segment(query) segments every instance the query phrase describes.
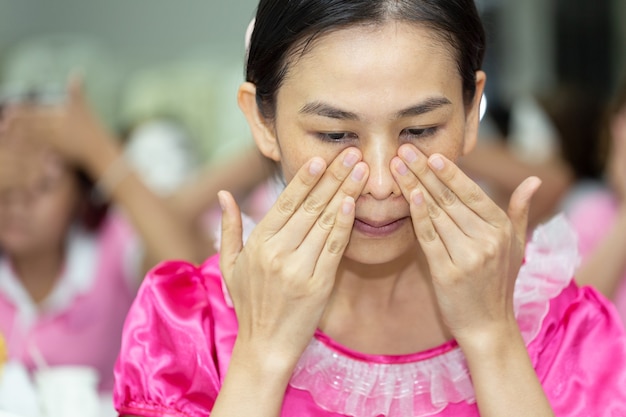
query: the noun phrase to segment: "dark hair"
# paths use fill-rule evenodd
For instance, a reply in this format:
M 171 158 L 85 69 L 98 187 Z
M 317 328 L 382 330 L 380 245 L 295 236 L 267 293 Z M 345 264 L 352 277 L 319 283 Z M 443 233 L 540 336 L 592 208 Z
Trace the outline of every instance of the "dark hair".
M 418 23 L 433 29 L 441 39 L 454 50 L 463 84 L 464 97 L 467 103 L 474 97 L 476 89 L 475 72 L 481 68 L 485 46 L 485 32 L 473 0 L 260 0 L 247 58 L 246 80 L 256 85 L 257 102 L 262 116 L 270 120 L 274 117 L 276 93 L 288 72 L 290 59 L 294 54 L 305 52 L 308 45 L 319 35 L 357 24 L 381 24 L 387 21 L 396 20 Z
M 80 197 L 79 211 L 77 217 L 78 222 L 85 230 L 90 231 L 97 232 L 104 221 L 108 212 L 110 202 L 99 193 L 93 181 L 86 172 L 79 168 L 74 168 L 73 175 L 76 176 Z
M 577 180 L 586 179 L 597 179 L 601 177 L 606 156 L 601 143 L 598 139 L 602 118 L 602 108 L 601 99 L 596 92 L 575 84 L 563 83 L 551 91 L 538 95 L 539 102 L 553 124 L 558 134 L 562 157 L 568 164 Z

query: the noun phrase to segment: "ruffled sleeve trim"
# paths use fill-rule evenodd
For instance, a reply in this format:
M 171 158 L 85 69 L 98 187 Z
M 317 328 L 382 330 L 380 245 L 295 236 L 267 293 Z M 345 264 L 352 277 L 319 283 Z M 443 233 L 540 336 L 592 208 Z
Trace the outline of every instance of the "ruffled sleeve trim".
M 337 348 L 334 343 L 327 343 L 323 337 L 317 337 L 312 340 L 299 361 L 290 382 L 291 387 L 308 392 L 318 406 L 328 411 L 348 416 L 371 417 L 382 415 L 390 417 L 410 416 L 421 417 L 436 414 L 452 403 L 475 403 L 475 396 L 465 358 L 459 346 L 447 346 L 436 355 L 409 355 L 411 360 L 400 357 L 393 361 L 381 361 L 373 355 L 353 354 L 346 348 Z M 514 310 L 524 340 L 527 346 L 537 337 L 550 307 L 551 300 L 570 284 L 575 269 L 579 262 L 576 235 L 564 217 L 560 215 L 544 225 L 537 228 L 527 246 L 525 261 L 519 272 L 514 292 Z
M 557 216 L 547 223 L 537 228 L 526 248 L 525 259 L 519 273 L 514 291 L 514 308 L 519 327 L 523 338 L 527 346 L 535 339 L 549 310 L 550 301 L 557 296 L 569 285 L 580 262 L 578 251 L 577 237 L 575 232 L 563 214 Z

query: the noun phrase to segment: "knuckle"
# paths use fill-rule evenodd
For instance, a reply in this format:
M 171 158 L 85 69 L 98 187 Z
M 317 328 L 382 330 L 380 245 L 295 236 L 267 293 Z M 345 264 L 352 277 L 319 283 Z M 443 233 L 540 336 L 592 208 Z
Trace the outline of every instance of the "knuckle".
M 430 218 L 434 220 L 438 218 L 441 214 L 442 210 L 435 203 L 431 202 L 430 201 L 427 205 L 427 207 L 428 213 Z
M 439 196 L 439 199 L 443 205 L 447 206 L 451 206 L 456 202 L 457 198 L 455 194 L 449 188 L 445 187 Z
M 324 206 L 324 202 L 315 195 L 311 194 L 306 198 L 302 204 L 302 208 L 306 213 L 311 214 L 317 214 L 321 211 L 323 206 Z
M 341 170 L 337 169 L 332 169 L 328 171 L 330 175 L 335 182 L 342 183 L 345 179 L 347 177 L 347 173 Z
M 276 274 L 284 269 L 284 258 L 276 250 L 270 250 L 265 254 L 265 258 L 268 259 L 267 265 L 269 270 L 271 274 Z
M 437 235 L 434 229 L 430 227 L 423 230 L 420 230 L 418 236 L 419 240 L 428 243 L 435 241 L 437 237 Z
M 325 231 L 329 232 L 334 227 L 336 219 L 336 216 L 334 212 L 330 211 L 325 211 L 320 217 L 317 223 L 318 223 L 319 227 Z
M 347 243 L 342 240 L 334 238 L 330 238 L 327 242 L 326 244 L 326 248 L 327 252 L 333 255 L 341 255 L 343 252 L 345 248 Z
M 421 163 L 417 163 L 414 167 L 415 172 L 418 177 L 422 178 L 429 174 L 431 171 L 427 164 L 428 163 L 423 162 Z
M 296 202 L 289 196 L 283 193 L 278 200 L 276 205 L 277 209 L 281 215 L 288 215 L 292 214 L 295 210 L 297 206 Z
M 451 169 L 449 166 L 448 169 L 443 169 L 445 170 L 441 171 L 440 177 L 444 182 L 448 183 L 454 181 L 458 173 L 457 169 Z
M 483 253 L 486 259 L 492 259 L 494 258 L 498 255 L 500 246 L 497 241 L 491 240 L 487 240 L 487 241 L 483 243 Z
M 472 204 L 474 204 L 480 202 L 482 197 L 482 191 L 477 184 L 473 184 L 468 191 L 466 198 L 467 203 Z

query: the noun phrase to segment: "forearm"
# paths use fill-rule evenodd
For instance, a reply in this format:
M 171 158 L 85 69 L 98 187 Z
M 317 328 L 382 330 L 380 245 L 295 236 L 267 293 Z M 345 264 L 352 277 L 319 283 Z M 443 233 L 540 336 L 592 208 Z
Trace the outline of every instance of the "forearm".
M 229 191 L 235 195 L 248 192 L 263 181 L 269 176 L 270 170 L 263 158 L 255 148 L 243 149 L 242 153 L 223 162 L 208 166 L 193 179 L 168 199 L 182 218 L 195 222 L 209 208 L 217 203 L 217 192 L 223 189 Z
M 164 259 L 182 259 L 196 262 L 200 261 L 195 243 L 190 233 L 185 229 L 184 225 L 164 201 L 150 190 L 133 170 L 122 165 L 119 169 L 124 170 L 116 182 L 110 185 L 111 189 L 105 190 L 116 205 L 122 207 L 141 238 L 146 251 L 145 265 L 153 265 Z M 109 169 L 118 169 L 114 167 L 123 155 L 121 148 L 113 138 L 109 138 L 104 132 L 94 132 L 90 142 L 90 154 L 84 156 L 83 165 L 93 179 L 97 181 L 110 174 Z
M 626 235 L 623 230 L 626 230 L 626 204 L 623 204 L 615 223 L 608 234 L 605 237 L 600 244 L 583 262 L 576 273 L 576 280 L 581 285 L 589 285 L 594 287 L 604 294 L 607 298 L 612 299 L 622 278 L 626 275 Z
M 504 330 L 493 336 L 486 336 L 480 339 L 465 344 L 462 348 L 466 356 L 476 395 L 477 402 L 481 417 L 525 417 L 529 416 L 538 417 L 553 417 L 554 415 L 546 396 L 534 370 L 521 335 L 516 325 L 511 328 Z

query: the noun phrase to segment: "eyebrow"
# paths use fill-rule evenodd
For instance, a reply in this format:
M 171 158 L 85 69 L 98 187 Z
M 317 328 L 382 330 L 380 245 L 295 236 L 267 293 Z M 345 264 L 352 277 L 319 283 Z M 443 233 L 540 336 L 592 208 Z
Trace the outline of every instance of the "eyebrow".
M 350 120 L 357 121 L 361 119 L 356 113 L 343 110 L 326 103 L 319 101 L 304 104 L 298 113 L 302 114 L 315 115 L 334 119 L 345 120 Z M 421 115 L 451 104 L 450 100 L 444 97 L 430 97 L 417 104 L 401 110 L 395 114 L 395 119 Z

